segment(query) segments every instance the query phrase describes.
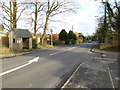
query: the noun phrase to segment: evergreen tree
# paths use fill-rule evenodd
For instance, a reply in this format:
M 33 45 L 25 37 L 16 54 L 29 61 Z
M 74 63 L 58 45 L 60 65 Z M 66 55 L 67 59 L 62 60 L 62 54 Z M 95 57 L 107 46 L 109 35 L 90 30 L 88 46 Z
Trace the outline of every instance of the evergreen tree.
M 73 31 L 70 30 L 68 34 L 68 38 L 71 39 L 76 40 L 76 36 Z
M 62 30 L 59 34 L 59 40 L 64 41 L 67 39 L 68 39 L 68 35 L 66 31 L 64 30 L 66 29 L 62 29 Z

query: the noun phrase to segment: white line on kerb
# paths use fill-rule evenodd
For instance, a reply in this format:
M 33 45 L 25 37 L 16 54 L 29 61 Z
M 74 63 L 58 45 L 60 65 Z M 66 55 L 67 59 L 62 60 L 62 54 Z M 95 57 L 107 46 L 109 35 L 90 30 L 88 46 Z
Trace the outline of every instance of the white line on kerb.
M 113 81 L 110 70 L 108 64 L 107 64 L 109 76 L 112 84 L 112 87 L 115 88 Z
M 25 64 L 20 66 L 7 71 L 0 73 L 0 76 L 3 76 L 4 75 L 12 72 L 22 68 L 31 64 L 34 62 L 37 62 L 39 58 L 40 57 L 37 57 L 33 59 L 29 61 L 27 61 L 29 62 Z
M 63 86 L 62 85 L 61 90 L 64 88 L 66 88 L 64 87 L 68 84 L 75 74 L 83 64 L 88 63 L 86 62 L 82 63 L 81 63 L 73 73 Z

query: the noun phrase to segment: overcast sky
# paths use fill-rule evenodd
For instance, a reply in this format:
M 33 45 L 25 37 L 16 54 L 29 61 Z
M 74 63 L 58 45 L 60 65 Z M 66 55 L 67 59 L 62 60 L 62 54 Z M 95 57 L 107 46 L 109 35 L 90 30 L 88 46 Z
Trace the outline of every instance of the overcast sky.
M 56 31 L 55 29 L 54 32 L 58 32 L 63 28 L 67 29 L 65 30 L 68 31 L 72 29 L 72 24 L 73 26 L 73 30 L 74 32 L 83 33 L 85 35 L 93 35 L 91 34 L 95 32 L 96 20 L 95 16 L 98 16 L 99 12 L 98 14 L 98 9 L 100 5 L 99 3 L 88 0 L 75 0 L 76 4 L 77 2 L 77 7 L 79 7 L 79 9 L 77 13 L 78 14 L 74 14 L 66 16 L 62 18 L 65 22 L 61 24 L 59 23 L 56 25 L 58 26 Z
M 74 32 L 83 33 L 83 35 L 92 35 L 94 32 L 95 34 L 95 32 L 97 25 L 97 18 L 101 18 L 99 17 L 104 14 L 101 12 L 104 12 L 103 6 L 100 5 L 103 5 L 99 2 L 95 2 L 94 0 L 74 0 L 74 3 L 75 1 L 78 8 L 79 6 L 79 9 L 77 13 L 78 14 L 74 14 L 70 15 L 64 17 L 63 15 L 62 18 L 59 19 L 61 19 L 66 22 L 61 23 L 63 24 L 57 23 L 53 24 L 57 26 L 57 29 L 52 30 L 55 32 L 53 33 L 59 33 L 63 27 L 64 28 L 65 28 L 66 31 L 68 31 L 72 29 L 72 24 L 73 26 L 73 30 Z M 114 0 L 110 0 L 108 1 L 112 4 L 114 4 Z M 117 2 L 120 1 L 120 0 L 116 0 Z M 102 0 L 97 0 L 100 1 Z
M 53 29 L 53 33 L 58 33 L 63 29 L 65 29 L 68 33 L 70 29 L 71 31 L 72 29 L 72 24 L 73 26 L 73 30 L 74 32 L 83 33 L 83 35 L 92 35 L 95 31 L 95 26 L 97 26 L 96 23 L 96 17 L 94 17 L 99 15 L 98 10 L 100 5 L 101 4 L 92 0 L 74 0 L 76 6 L 74 6 L 79 8 L 79 9 L 77 13 L 78 14 L 69 14 L 71 15 L 67 14 L 61 15 L 56 17 L 55 20 L 60 20 L 63 22 L 51 22 L 49 26 Z M 18 22 L 18 28 L 28 28 L 25 24 L 20 22 L 19 24 Z M 42 32 L 42 31 L 43 30 L 39 31 Z
M 99 11 L 100 7 L 101 4 L 98 2 L 93 1 L 95 0 L 74 0 L 76 6 L 74 6 L 79 8 L 79 9 L 77 13 L 78 14 L 68 14 L 62 15 L 55 17 L 55 20 L 60 20 L 63 22 L 51 22 L 49 26 L 53 29 L 53 33 L 58 33 L 63 29 L 64 29 L 68 32 L 70 30 L 72 30 L 72 24 L 73 26 L 73 30 L 74 32 L 83 33 L 83 35 L 92 35 L 95 31 L 97 24 L 96 19 L 100 16 L 100 15 Z M 18 28 L 26 28 L 31 29 L 31 27 L 30 27 L 25 24 L 25 20 L 21 21 L 20 20 L 17 24 Z M 112 2 L 113 1 L 115 0 L 108 0 Z M 21 2 L 23 0 L 17 0 Z M 27 17 L 27 14 L 26 16 L 22 15 L 22 16 Z M 43 30 L 42 30 L 39 32 L 43 32 Z M 120 0 L 118 0 L 116 1 L 120 1 Z M 96 17 L 97 15 L 98 17 Z

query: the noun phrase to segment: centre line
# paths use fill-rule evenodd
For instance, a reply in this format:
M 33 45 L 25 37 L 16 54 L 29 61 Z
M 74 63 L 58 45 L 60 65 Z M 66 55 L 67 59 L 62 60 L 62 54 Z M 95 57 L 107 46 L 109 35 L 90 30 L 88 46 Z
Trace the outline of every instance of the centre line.
M 61 51 L 59 51 L 48 55 L 50 55 L 50 56 L 63 52 L 67 51 L 65 50 Z
M 75 48 L 77 47 L 73 47 L 71 48 L 70 48 L 66 50 L 59 51 L 48 55 L 50 55 L 50 56 L 63 52 L 74 49 Z

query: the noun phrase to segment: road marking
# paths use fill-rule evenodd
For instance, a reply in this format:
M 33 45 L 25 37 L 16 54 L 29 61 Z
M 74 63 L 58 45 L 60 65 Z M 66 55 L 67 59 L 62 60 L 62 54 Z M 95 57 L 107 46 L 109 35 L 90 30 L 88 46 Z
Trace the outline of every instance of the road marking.
M 48 55 L 50 55 L 50 56 L 63 52 L 67 51 L 65 50 L 61 51 L 59 51 Z
M 0 73 L 0 76 L 3 76 L 4 75 L 12 72 L 22 68 L 31 64 L 34 62 L 38 62 L 39 57 L 37 57 L 33 59 L 29 61 L 27 61 L 29 62 L 25 64 L 12 69 L 4 72 Z
M 77 47 L 73 47 L 66 50 L 71 50 L 76 48 Z
M 100 56 L 105 57 L 108 55 L 103 54 Z
M 64 87 L 68 84 L 75 74 L 83 64 L 87 63 L 89 61 L 82 63 L 81 63 L 73 73 L 63 86 L 62 85 L 61 90 L 64 88 L 66 88 Z
M 28 63 L 38 62 L 39 58 L 40 57 L 37 57 L 33 59 L 27 62 L 30 62 Z
M 113 89 L 115 90 L 115 87 L 113 81 L 110 70 L 108 64 L 107 64 L 109 76 L 112 84 Z
M 73 47 L 71 48 L 70 48 L 66 50 L 59 51 L 51 54 L 48 54 L 51 56 L 59 53 L 64 52 L 68 50 L 71 50 L 77 47 Z

